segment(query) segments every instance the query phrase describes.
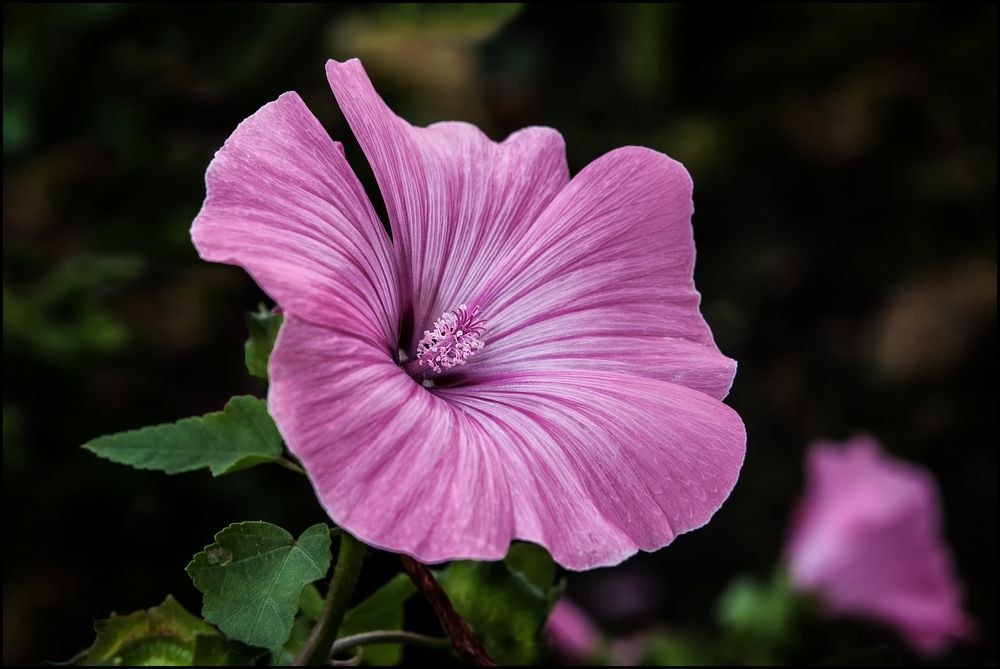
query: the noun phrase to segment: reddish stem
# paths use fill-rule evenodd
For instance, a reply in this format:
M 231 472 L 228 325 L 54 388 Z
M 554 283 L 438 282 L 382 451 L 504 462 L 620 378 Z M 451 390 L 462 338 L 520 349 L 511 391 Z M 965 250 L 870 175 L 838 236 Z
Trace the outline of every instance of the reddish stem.
M 413 582 L 424 595 L 436 613 L 459 658 L 467 664 L 478 666 L 497 666 L 496 662 L 488 655 L 483 647 L 473 635 L 464 619 L 457 613 L 448 597 L 427 566 L 405 555 L 400 555 L 403 567 Z

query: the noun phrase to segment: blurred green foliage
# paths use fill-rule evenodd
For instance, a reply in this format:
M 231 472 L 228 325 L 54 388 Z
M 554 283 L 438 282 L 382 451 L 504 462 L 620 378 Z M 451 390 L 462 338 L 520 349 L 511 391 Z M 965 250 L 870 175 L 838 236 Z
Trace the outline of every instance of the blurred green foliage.
M 116 352 L 128 342 L 129 332 L 118 319 L 101 305 L 101 293 L 123 284 L 138 275 L 142 264 L 138 259 L 104 256 L 78 256 L 68 258 L 41 279 L 39 283 L 24 293 L 9 292 L 5 283 L 3 294 L 4 344 L 13 346 L 28 345 L 39 355 L 59 363 L 77 357 L 99 356 Z
M 723 632 L 723 645 L 716 652 L 727 656 L 728 661 L 743 662 L 756 665 L 778 664 L 793 649 L 803 624 L 818 617 L 819 607 L 807 597 L 796 591 L 783 569 L 777 569 L 767 582 L 740 578 L 733 580 L 719 598 L 717 616 Z
M 632 632 L 652 622 L 710 629 L 716 599 L 734 573 L 771 574 L 801 479 L 801 453 L 810 439 L 871 431 L 893 452 L 931 468 L 941 484 L 946 526 L 981 635 L 943 660 L 953 663 L 996 663 L 996 6 L 883 5 L 720 7 L 712 5 L 422 6 L 356 4 L 325 5 L 4 5 L 4 660 L 15 664 L 71 656 L 89 643 L 87 622 L 112 610 L 138 610 L 171 591 L 192 610 L 200 597 L 181 570 L 203 539 L 235 519 L 254 518 L 298 528 L 326 520 L 296 474 L 260 467 L 230 478 L 191 473 L 182 485 L 155 472 L 137 472 L 98 460 L 78 447 L 94 437 L 217 410 L 231 395 L 265 391 L 244 369 L 245 314 L 266 297 L 240 270 L 201 263 L 187 233 L 204 195 L 204 169 L 237 123 L 285 90 L 296 90 L 337 138 L 381 210 L 374 180 L 333 101 L 322 71 L 326 58 L 359 57 L 394 110 L 417 124 L 456 118 L 476 123 L 497 140 L 526 124 L 551 125 L 563 133 L 573 171 L 610 149 L 627 144 L 647 145 L 685 162 L 695 181 L 696 280 L 719 347 L 741 363 L 730 399 L 749 427 L 748 458 L 736 491 L 712 523 L 653 556 L 638 556 L 618 569 L 571 576 L 568 589 L 612 634 Z M 914 658 L 890 633 L 864 625 L 838 622 L 805 642 L 801 662 L 908 662 Z M 370 558 L 360 597 L 399 570 L 390 555 Z M 412 601 L 407 616 L 419 630 L 435 633 L 433 613 Z M 66 549 L 98 545 L 104 552 Z

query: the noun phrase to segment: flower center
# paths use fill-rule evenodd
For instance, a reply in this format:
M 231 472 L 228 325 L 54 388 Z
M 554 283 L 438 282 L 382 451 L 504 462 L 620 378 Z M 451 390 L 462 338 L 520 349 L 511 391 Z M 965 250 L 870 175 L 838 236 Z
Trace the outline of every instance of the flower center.
M 444 313 L 434 324 L 431 330 L 425 330 L 423 338 L 418 342 L 416 349 L 416 362 L 420 369 L 429 369 L 436 373 L 465 364 L 467 360 L 483 348 L 484 344 L 482 338 L 485 333 L 484 320 L 478 317 L 480 308 L 470 309 L 463 303 L 457 309 Z

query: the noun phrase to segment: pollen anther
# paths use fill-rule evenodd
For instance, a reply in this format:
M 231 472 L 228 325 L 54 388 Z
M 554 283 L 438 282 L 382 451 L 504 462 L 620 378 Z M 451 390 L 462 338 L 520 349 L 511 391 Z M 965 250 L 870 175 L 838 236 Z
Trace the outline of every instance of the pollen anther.
M 417 360 L 422 368 L 426 368 L 438 373 L 464 364 L 472 356 L 482 349 L 484 345 L 482 338 L 485 333 L 484 320 L 479 318 L 479 308 L 470 309 L 463 303 L 457 309 L 444 313 L 434 324 L 432 330 L 425 330 L 423 338 L 417 344 Z

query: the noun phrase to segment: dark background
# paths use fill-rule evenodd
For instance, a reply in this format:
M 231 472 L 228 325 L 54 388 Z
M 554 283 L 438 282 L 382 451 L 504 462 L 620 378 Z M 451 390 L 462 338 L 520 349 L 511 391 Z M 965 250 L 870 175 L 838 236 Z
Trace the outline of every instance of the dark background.
M 324 80 L 325 59 L 359 56 L 388 103 L 415 124 L 458 118 L 474 122 L 497 140 L 525 124 L 551 125 L 564 133 L 573 172 L 608 150 L 627 144 L 647 145 L 685 162 L 695 180 L 696 277 L 707 319 L 722 350 L 741 364 L 729 402 L 744 417 L 749 435 L 747 462 L 736 491 L 712 523 L 657 554 L 638 556 L 620 568 L 570 576 L 568 591 L 612 633 L 656 624 L 711 631 L 714 600 L 735 574 L 767 575 L 778 560 L 790 508 L 800 490 L 802 454 L 810 440 L 871 432 L 893 453 L 929 467 L 940 481 L 948 537 L 981 635 L 944 658 L 948 662 L 996 663 L 996 6 L 873 6 L 740 8 L 636 6 L 510 7 L 400 6 L 4 6 L 4 555 L 4 662 L 67 658 L 92 641 L 92 619 L 152 606 L 170 591 L 195 612 L 201 600 L 182 568 L 228 522 L 263 518 L 297 533 L 324 518 L 304 480 L 280 468 L 259 468 L 217 480 L 202 472 L 173 477 L 115 466 L 78 448 L 94 436 L 217 410 L 233 394 L 265 391 L 243 368 L 244 315 L 264 296 L 242 270 L 199 262 L 187 233 L 204 195 L 204 169 L 236 124 L 285 90 L 297 90 L 336 138 L 346 140 L 349 158 L 370 187 L 373 181 Z M 804 661 L 908 662 L 913 659 L 891 633 L 861 624 L 836 623 L 802 649 Z M 370 591 L 399 566 L 386 555 L 371 558 L 362 588 Z

